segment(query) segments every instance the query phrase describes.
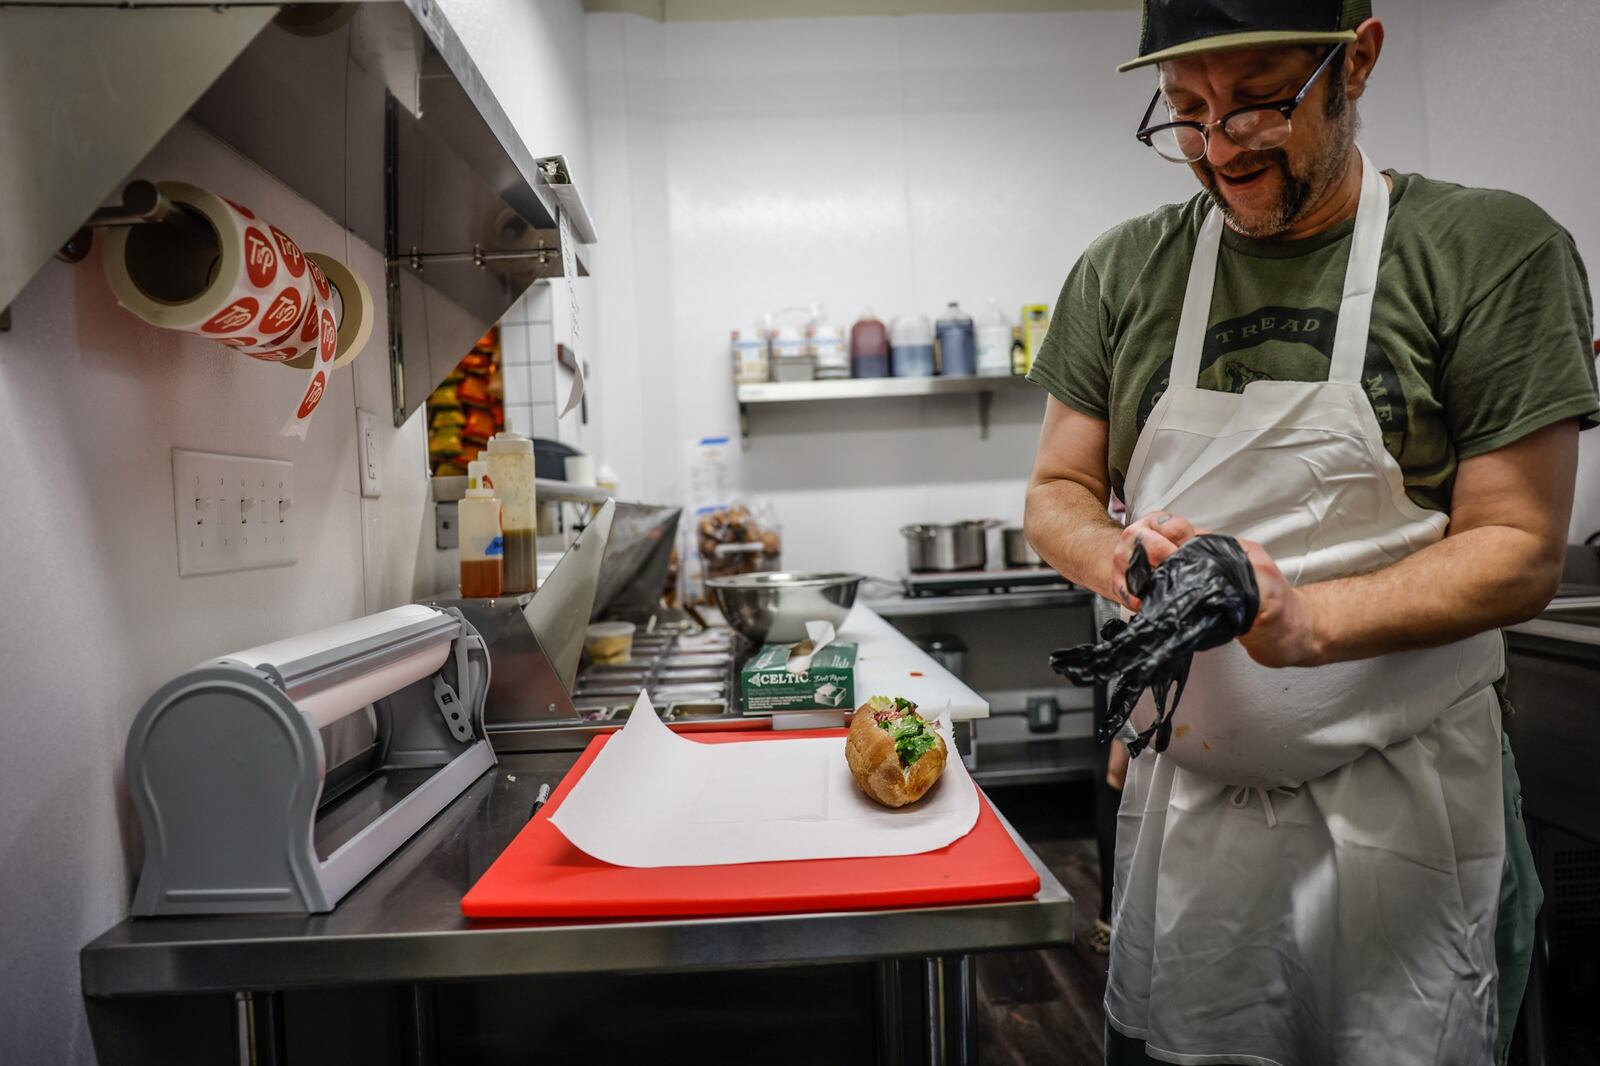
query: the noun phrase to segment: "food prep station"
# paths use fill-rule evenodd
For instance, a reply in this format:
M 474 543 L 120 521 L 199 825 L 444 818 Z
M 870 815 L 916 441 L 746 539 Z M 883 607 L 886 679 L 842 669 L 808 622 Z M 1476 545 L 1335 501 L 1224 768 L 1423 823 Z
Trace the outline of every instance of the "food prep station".
M 786 723 L 742 713 L 732 691 L 735 665 L 753 646 L 735 631 L 669 621 L 636 635 L 627 665 L 580 664 L 569 620 L 587 616 L 614 504 L 608 503 L 536 594 L 499 601 L 435 600 L 331 636 L 317 635 L 227 657 L 223 663 L 277 662 L 295 704 L 273 714 L 317 727 L 333 765 L 323 786 L 313 776 L 298 787 L 316 797 L 316 850 L 326 868 L 359 853 L 369 874 L 305 905 L 155 877 L 147 865 L 138 913 L 97 938 L 82 951 L 83 986 L 102 1063 L 207 1062 L 246 1046 L 252 1063 L 335 1062 L 375 1031 L 388 1034 L 396 1061 L 446 1062 L 499 1040 L 569 1054 L 646 1055 L 683 1025 L 682 1013 L 655 1004 L 686 980 L 719 988 L 719 1017 L 762 1017 L 763 1062 L 814 1061 L 811 1040 L 823 1020 L 859 1034 L 853 1060 L 830 1039 L 829 1061 L 957 1063 L 975 1061 L 973 956 L 1071 941 L 1074 900 L 1008 823 L 1000 824 L 1039 880 L 1031 899 L 684 918 L 485 920 L 463 917 L 462 898 L 528 823 L 597 735 L 618 729 L 642 692 L 651 695 L 665 724 L 692 731 L 771 730 Z M 860 647 L 859 690 L 894 692 L 970 725 L 987 715 L 987 703 L 864 604 L 845 612 L 837 633 Z M 398 750 L 387 733 L 406 733 L 401 706 L 423 725 L 439 721 L 431 697 L 446 680 L 456 686 L 482 764 L 463 777 L 446 765 L 432 773 L 437 800 L 417 817 L 418 775 L 374 754 Z M 175 726 L 176 755 L 152 743 L 150 760 L 172 781 L 152 794 L 194 804 L 227 773 L 193 746 L 216 743 L 190 734 L 159 694 L 147 715 Z M 450 640 L 503 675 L 491 683 L 480 664 L 469 687 L 465 671 L 392 673 L 424 641 Z M 169 843 L 171 866 L 182 871 L 232 838 L 232 824 L 210 820 L 221 836 Z M 207 863 L 208 885 L 234 884 L 253 860 L 236 849 Z M 595 995 L 634 1003 L 624 1035 L 587 1009 Z M 499 1013 L 493 1005 L 518 994 L 549 1005 L 549 1012 Z M 377 696 L 374 730 L 351 739 L 345 725 Z M 315 1046 L 306 1044 L 302 1019 L 313 995 L 323 1018 Z M 184 677 L 168 688 L 195 701 L 194 682 Z M 776 1000 L 788 1005 L 780 1018 L 762 1006 Z

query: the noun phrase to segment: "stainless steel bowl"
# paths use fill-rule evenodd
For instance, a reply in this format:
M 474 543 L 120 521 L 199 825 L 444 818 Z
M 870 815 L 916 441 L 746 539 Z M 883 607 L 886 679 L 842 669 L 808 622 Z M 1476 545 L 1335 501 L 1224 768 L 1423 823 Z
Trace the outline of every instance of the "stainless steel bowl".
M 839 626 L 853 606 L 863 575 L 848 573 L 802 573 L 768 572 L 708 579 L 705 583 L 727 623 L 744 636 L 758 644 L 792 642 L 806 639 L 805 622 L 823 620 Z

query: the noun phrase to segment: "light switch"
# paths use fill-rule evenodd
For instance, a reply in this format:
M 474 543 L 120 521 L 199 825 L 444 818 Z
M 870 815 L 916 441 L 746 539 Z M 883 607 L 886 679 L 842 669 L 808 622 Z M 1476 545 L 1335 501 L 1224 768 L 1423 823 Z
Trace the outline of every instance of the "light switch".
M 382 493 L 381 470 L 379 463 L 380 448 L 376 416 L 370 412 L 358 410 L 358 431 L 359 435 L 358 460 L 360 465 L 361 495 L 367 498 L 379 498 Z
M 296 563 L 293 464 L 287 461 L 173 449 L 173 486 L 180 576 L 192 576 L 289 565 Z

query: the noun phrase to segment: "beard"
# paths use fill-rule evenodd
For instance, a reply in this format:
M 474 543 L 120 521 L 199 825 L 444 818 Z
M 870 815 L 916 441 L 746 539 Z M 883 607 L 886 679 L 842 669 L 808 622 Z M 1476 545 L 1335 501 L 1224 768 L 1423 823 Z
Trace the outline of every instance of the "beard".
M 1204 158 L 1191 164 L 1211 199 L 1234 230 L 1251 238 L 1271 238 L 1288 230 L 1324 198 L 1345 172 L 1355 135 L 1354 109 L 1343 107 L 1328 116 L 1317 142 L 1308 153 L 1303 167 L 1294 167 L 1283 148 L 1251 153 L 1234 159 L 1223 173 L 1233 176 L 1248 174 L 1261 169 L 1276 170 L 1280 178 L 1277 200 L 1264 212 L 1247 216 L 1240 214 L 1229 201 L 1219 182 L 1216 169 Z

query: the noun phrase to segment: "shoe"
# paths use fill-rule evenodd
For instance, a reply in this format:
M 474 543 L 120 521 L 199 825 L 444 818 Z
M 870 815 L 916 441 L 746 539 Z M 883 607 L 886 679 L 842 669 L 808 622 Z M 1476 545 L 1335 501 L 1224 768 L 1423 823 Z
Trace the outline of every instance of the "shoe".
M 1096 917 L 1089 939 L 1089 947 L 1096 955 L 1109 955 L 1112 930 L 1112 925 Z

